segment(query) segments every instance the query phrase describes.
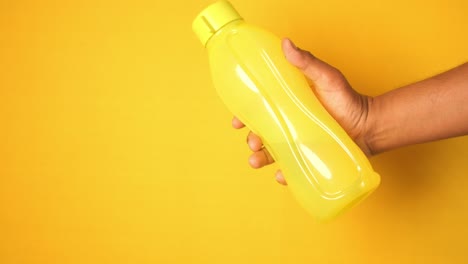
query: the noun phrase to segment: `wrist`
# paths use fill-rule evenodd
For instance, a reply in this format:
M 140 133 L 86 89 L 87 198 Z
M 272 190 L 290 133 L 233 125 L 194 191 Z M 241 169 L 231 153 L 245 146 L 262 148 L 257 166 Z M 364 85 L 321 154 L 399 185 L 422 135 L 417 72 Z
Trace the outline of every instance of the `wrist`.
M 378 154 L 382 152 L 381 144 L 383 131 L 382 128 L 384 118 L 381 112 L 381 100 L 380 96 L 374 97 L 366 96 L 367 102 L 367 116 L 364 128 L 363 144 L 365 149 L 363 150 L 368 157 Z
M 357 122 L 353 128 L 347 130 L 348 135 L 351 137 L 358 146 L 364 153 L 364 154 L 369 157 L 375 154 L 370 143 L 370 139 L 373 132 L 374 122 L 372 118 L 372 109 L 374 98 L 367 96 L 361 94 L 355 93 L 356 98 L 355 102 L 357 102 L 355 115 L 350 116 L 356 116 Z

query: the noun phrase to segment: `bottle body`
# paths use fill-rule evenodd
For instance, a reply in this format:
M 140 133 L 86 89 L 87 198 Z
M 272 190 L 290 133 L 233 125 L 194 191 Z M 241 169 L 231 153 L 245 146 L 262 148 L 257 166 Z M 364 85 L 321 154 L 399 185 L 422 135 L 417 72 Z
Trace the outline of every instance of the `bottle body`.
M 318 219 L 325 220 L 332 218 L 370 194 L 380 184 L 380 177 L 373 170 L 367 158 L 360 149 L 323 107 L 313 93 L 302 73 L 288 62 L 283 55 L 280 39 L 267 31 L 249 24 L 240 19 L 229 23 L 216 32 L 207 42 L 206 47 L 208 53 L 213 82 L 219 95 L 229 110 L 241 120 L 247 127 L 260 136 L 265 146 L 279 165 L 288 183 L 288 187 L 301 205 Z

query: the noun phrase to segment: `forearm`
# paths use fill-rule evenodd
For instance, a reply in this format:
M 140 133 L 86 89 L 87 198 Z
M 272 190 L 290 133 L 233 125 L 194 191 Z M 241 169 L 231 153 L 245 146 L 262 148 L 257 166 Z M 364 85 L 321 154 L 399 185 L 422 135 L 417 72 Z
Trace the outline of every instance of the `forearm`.
M 458 67 L 433 77 L 389 92 L 369 100 L 368 127 L 368 146 L 373 154 L 408 145 L 426 142 L 468 134 L 468 62 Z

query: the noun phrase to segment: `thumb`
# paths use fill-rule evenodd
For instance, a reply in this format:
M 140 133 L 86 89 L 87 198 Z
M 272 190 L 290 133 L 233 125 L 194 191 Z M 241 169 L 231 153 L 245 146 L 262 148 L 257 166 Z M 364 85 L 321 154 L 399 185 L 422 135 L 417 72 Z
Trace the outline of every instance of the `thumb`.
M 340 72 L 335 68 L 313 56 L 310 52 L 300 49 L 294 45 L 294 43 L 290 39 L 286 38 L 282 40 L 282 45 L 283 51 L 287 60 L 293 65 L 298 68 L 312 81 L 319 87 L 325 88 L 330 86 L 330 82 L 338 77 L 342 77 L 341 76 Z

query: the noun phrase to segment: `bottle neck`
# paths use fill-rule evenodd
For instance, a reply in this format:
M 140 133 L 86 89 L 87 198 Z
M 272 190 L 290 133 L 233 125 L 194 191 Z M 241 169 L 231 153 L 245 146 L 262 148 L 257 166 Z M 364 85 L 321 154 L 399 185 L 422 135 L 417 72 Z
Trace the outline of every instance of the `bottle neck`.
M 207 41 L 205 47 L 207 49 L 209 49 L 212 43 L 216 41 L 213 40 L 216 39 L 226 33 L 224 32 L 229 32 L 232 28 L 237 26 L 240 24 L 244 23 L 244 20 L 240 18 L 227 23 L 215 32 Z

